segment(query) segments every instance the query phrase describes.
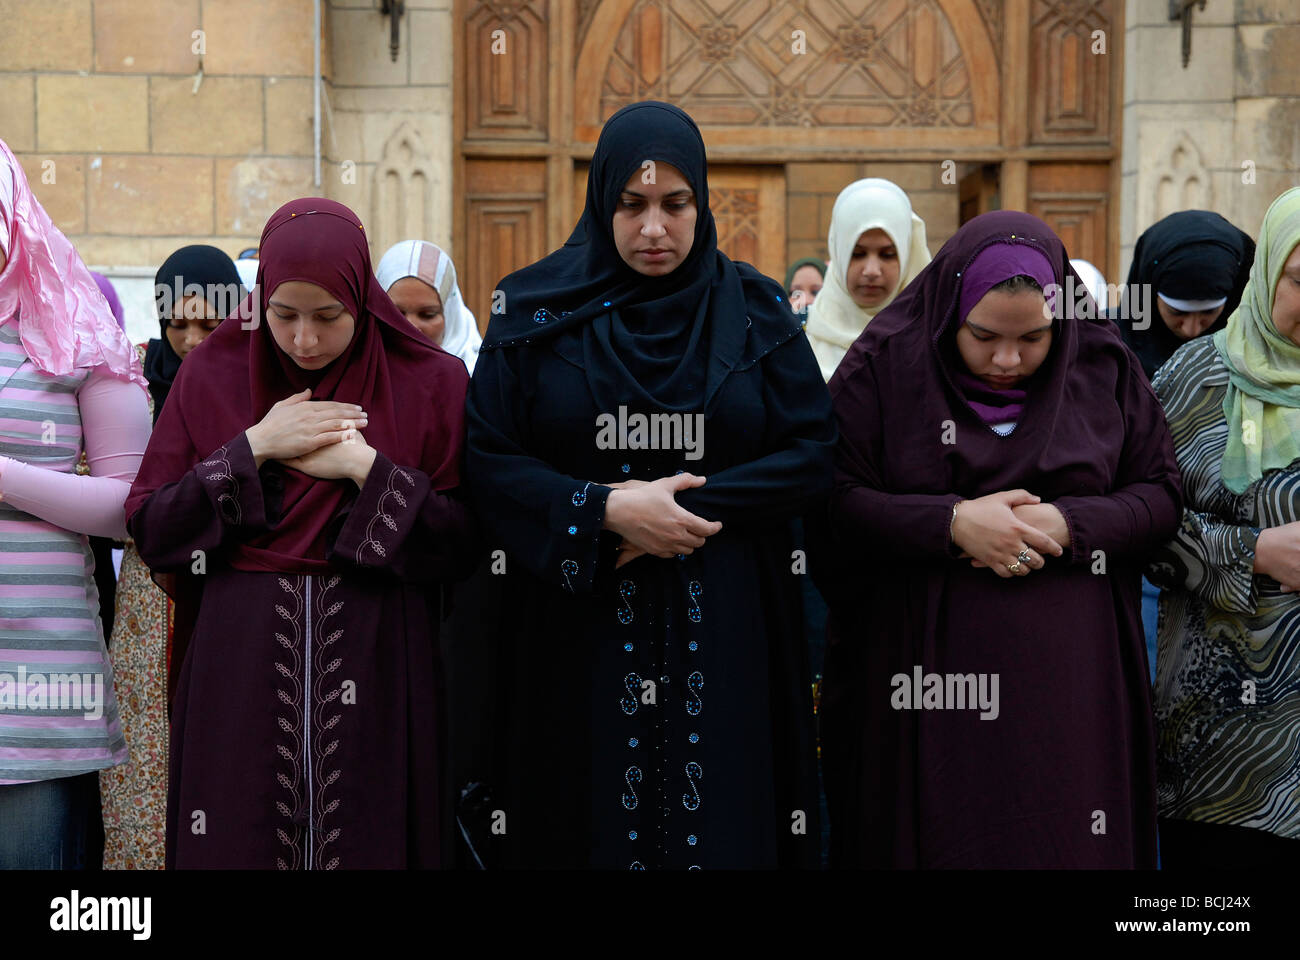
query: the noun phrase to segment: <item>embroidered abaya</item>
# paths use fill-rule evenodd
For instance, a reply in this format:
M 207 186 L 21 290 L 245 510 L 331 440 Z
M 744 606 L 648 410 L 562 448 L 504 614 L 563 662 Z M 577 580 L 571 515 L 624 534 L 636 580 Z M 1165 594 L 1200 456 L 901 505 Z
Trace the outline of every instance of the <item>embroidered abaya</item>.
M 504 831 L 484 830 L 478 842 L 487 859 L 510 866 L 631 868 L 753 868 L 817 864 L 817 800 L 808 676 L 801 636 L 800 564 L 793 555 L 788 519 L 828 490 L 834 427 L 815 359 L 777 283 L 719 253 L 709 205 L 703 142 L 693 120 L 673 106 L 642 102 L 608 120 L 594 155 L 583 217 L 565 248 L 501 281 L 506 312 L 492 318 L 470 391 L 467 472 L 473 497 L 498 550 L 493 617 L 488 668 L 455 683 L 480 690 L 492 713 L 492 746 L 460 769 L 489 788 Z M 647 161 L 673 164 L 693 188 L 698 213 L 691 252 L 671 274 L 645 277 L 623 263 L 612 238 L 611 219 L 625 181 Z M 610 481 L 659 479 L 684 471 L 708 477 L 706 485 L 676 494 L 679 505 L 724 527 L 690 555 L 672 560 L 643 556 L 614 570 L 618 536 L 601 528 Z M 598 440 L 598 417 L 628 415 L 703 416 L 702 446 L 650 450 L 631 432 L 615 446 Z
M 129 527 L 144 561 L 156 572 L 180 572 L 199 584 L 201 596 L 173 704 L 167 827 L 167 867 L 303 869 L 432 867 L 440 863 L 439 711 L 436 600 L 439 586 L 469 552 L 469 513 L 455 498 L 462 448 L 465 365 L 415 333 L 372 276 L 365 234 L 352 211 L 330 200 L 304 198 L 279 209 L 264 229 L 256 290 L 186 360 L 177 374 L 127 505 Z M 356 403 L 369 415 L 364 437 L 377 453 L 363 488 L 349 481 L 320 480 L 269 459 L 258 469 L 245 434 L 275 403 L 309 385 L 313 399 Z M 355 317 L 355 332 L 343 353 L 320 371 L 303 371 L 279 348 L 262 318 L 277 285 L 301 279 L 326 289 Z

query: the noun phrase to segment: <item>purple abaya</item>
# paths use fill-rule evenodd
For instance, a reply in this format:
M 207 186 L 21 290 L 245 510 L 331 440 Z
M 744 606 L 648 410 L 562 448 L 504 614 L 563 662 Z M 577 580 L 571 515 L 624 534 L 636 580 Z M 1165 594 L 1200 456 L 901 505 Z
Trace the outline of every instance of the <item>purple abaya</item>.
M 1140 367 L 1108 321 L 1057 319 L 1050 353 L 1029 384 L 1024 409 L 1012 434 L 1000 436 L 986 425 L 952 383 L 961 362 L 953 341 L 962 271 L 990 243 L 1027 243 L 1047 255 L 1059 284 L 1069 270 L 1065 248 L 1045 224 L 1025 213 L 997 212 L 967 223 L 901 296 L 875 319 L 849 352 L 830 384 L 840 431 L 830 523 L 817 574 L 831 609 L 823 705 L 823 759 L 832 826 L 832 861 L 841 866 L 916 868 L 1154 867 L 1155 860 L 1154 736 L 1140 608 L 1140 575 L 1146 554 L 1172 536 L 1181 512 L 1181 486 L 1165 419 Z M 1026 576 L 1004 579 L 957 557 L 948 533 L 954 502 L 1021 487 L 1059 507 L 1073 539 L 1065 554 Z M 932 700 L 904 688 L 920 673 L 967 677 L 997 692 L 996 704 L 983 709 L 957 703 L 958 681 Z

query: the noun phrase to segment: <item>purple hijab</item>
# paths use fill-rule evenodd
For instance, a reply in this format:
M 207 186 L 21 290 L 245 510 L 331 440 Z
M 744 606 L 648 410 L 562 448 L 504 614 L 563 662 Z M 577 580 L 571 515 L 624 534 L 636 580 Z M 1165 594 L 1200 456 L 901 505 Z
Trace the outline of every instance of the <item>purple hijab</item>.
M 122 305 L 111 282 L 106 276 L 94 271 L 90 271 L 91 277 L 107 301 L 113 316 L 120 328 L 125 330 L 125 319 Z
M 957 323 L 953 332 L 963 324 L 970 312 L 993 287 L 1016 276 L 1028 276 L 1045 290 L 1055 281 L 1052 267 L 1044 254 L 1034 247 L 1013 243 L 996 243 L 983 249 L 964 272 L 959 299 Z M 954 381 L 971 407 L 986 424 L 992 425 L 1019 421 L 1028 392 L 1024 387 L 996 389 L 960 365 L 953 371 Z

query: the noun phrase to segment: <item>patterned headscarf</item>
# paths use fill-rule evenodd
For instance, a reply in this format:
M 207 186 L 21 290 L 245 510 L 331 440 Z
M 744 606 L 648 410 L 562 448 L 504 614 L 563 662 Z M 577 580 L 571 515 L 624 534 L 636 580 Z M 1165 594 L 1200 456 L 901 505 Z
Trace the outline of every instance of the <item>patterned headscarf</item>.
M 474 315 L 465 304 L 458 285 L 454 264 L 445 251 L 433 243 L 413 240 L 394 244 L 382 257 L 376 269 L 376 276 L 386 292 L 399 280 L 408 277 L 420 279 L 438 292 L 443 307 L 444 329 L 440 345 L 448 352 L 460 357 L 472 375 L 482 341 Z

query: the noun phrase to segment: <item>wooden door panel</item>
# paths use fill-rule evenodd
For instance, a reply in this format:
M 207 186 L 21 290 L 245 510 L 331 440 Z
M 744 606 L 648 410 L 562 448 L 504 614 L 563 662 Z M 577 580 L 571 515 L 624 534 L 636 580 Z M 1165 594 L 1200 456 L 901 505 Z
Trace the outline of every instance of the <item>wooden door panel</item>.
M 464 196 L 468 255 L 458 262 L 463 293 L 483 333 L 491 317 L 492 296 L 496 283 L 507 274 L 545 256 L 546 168 L 544 160 L 491 160 L 477 159 L 466 162 L 466 190 Z
M 1029 172 L 1028 211 L 1046 222 L 1061 237 L 1071 258 L 1081 258 L 1090 261 L 1112 282 L 1108 252 L 1108 235 L 1110 164 L 1037 163 L 1031 165 Z

